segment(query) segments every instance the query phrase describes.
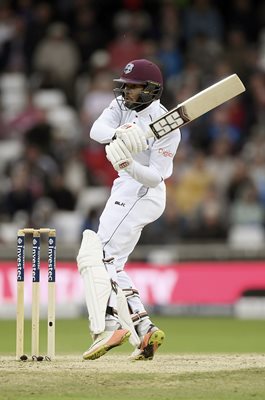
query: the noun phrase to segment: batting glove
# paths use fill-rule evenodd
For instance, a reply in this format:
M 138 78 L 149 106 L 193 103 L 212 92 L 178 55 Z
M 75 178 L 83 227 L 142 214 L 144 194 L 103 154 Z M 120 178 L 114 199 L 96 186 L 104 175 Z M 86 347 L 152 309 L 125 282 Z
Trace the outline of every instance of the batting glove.
M 127 148 L 131 153 L 138 153 L 147 150 L 148 147 L 146 138 L 144 133 L 140 127 L 132 123 L 128 123 L 121 126 L 116 130 L 115 135 L 116 138 L 120 138 L 123 141 Z
M 133 161 L 131 153 L 126 146 L 123 141 L 119 138 L 118 138 L 112 142 L 105 147 L 107 159 L 112 163 L 113 167 L 116 171 L 119 171 L 127 168 L 132 162 Z

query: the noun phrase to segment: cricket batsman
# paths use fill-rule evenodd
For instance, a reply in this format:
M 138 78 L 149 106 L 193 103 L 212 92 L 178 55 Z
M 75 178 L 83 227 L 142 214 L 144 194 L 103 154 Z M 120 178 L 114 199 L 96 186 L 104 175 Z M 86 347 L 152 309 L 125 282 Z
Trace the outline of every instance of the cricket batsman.
M 166 108 L 160 103 L 163 86 L 162 73 L 157 65 L 145 59 L 138 59 L 130 62 L 125 66 L 119 78 L 113 80 L 119 83 L 119 88 L 114 89 L 115 98 L 94 123 L 89 137 L 105 146 L 107 158 L 118 173 L 118 177 L 114 180 L 110 196 L 100 217 L 98 232 L 85 229 L 77 258 L 77 264 L 84 283 L 85 294 L 93 343 L 83 354 L 84 360 L 93 360 L 102 356 L 111 349 L 129 340 L 135 348 L 130 357 L 133 360 L 152 360 L 154 354 L 165 338 L 164 332 L 153 324 L 141 300 L 140 294 L 126 271 L 126 263 L 138 242 L 143 228 L 159 218 L 165 209 L 166 201 L 166 191 L 165 180 L 171 176 L 173 168 L 173 162 L 181 137 L 179 128 L 159 140 L 152 138 L 146 139 L 146 133 L 151 122 L 167 112 Z

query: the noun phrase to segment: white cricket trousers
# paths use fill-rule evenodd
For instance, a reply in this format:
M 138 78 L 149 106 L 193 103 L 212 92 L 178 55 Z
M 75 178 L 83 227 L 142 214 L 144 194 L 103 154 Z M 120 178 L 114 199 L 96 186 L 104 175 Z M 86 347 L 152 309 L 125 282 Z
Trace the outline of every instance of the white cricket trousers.
M 147 188 L 127 175 L 123 175 L 114 181 L 110 196 L 100 218 L 98 233 L 102 243 L 105 259 L 114 259 L 112 264 L 105 264 L 112 279 L 119 284 L 122 289 L 132 288 L 137 289 L 125 271 L 121 274 L 117 274 L 117 271 L 122 271 L 130 254 L 131 254 L 139 240 L 142 230 L 146 225 L 154 221 L 160 217 L 165 209 L 166 195 L 166 189 L 163 181 L 155 188 Z M 112 295 L 109 304 L 115 308 L 115 301 Z M 137 309 L 143 309 L 142 305 L 138 304 Z
M 155 188 L 147 188 L 142 185 L 127 175 L 117 178 L 114 182 L 110 196 L 100 218 L 98 233 L 103 246 L 104 256 L 107 259 L 113 257 L 116 270 L 122 270 L 129 256 L 134 249 L 140 237 L 143 227 L 159 218 L 165 209 L 165 201 L 166 195 L 164 182 L 162 182 Z

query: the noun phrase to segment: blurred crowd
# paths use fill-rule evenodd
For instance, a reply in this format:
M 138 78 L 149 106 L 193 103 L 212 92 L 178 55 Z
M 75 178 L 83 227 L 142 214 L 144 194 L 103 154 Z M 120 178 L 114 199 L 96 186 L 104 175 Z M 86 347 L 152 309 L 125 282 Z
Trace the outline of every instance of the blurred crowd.
M 145 228 L 140 243 L 223 242 L 246 246 L 262 246 L 264 242 L 265 212 L 265 3 L 261 0 L 231 0 L 229 4 L 215 0 L 28 0 L 1 0 L 0 7 L 0 241 L 4 243 L 13 240 L 17 227 L 29 226 L 40 227 L 51 226 L 57 228 L 61 239 L 69 242 L 78 240 L 85 226 L 96 230 L 98 217 L 116 174 L 106 159 L 104 147 L 89 139 L 89 131 L 92 123 L 113 98 L 113 79 L 119 75 L 124 65 L 132 59 L 147 58 L 157 63 L 162 69 L 165 80 L 162 102 L 169 109 L 222 78 L 237 72 L 246 87 L 246 92 L 183 128 L 182 141 L 176 156 L 173 175 L 168 181 L 168 204 L 164 215 L 155 223 Z

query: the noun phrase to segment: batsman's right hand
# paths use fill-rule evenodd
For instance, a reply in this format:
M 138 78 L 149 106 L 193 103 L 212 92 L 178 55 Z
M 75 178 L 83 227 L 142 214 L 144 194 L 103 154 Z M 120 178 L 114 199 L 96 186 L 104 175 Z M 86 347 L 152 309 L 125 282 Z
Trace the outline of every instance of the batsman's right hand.
M 118 128 L 115 133 L 115 137 L 121 139 L 127 148 L 131 153 L 138 153 L 147 150 L 148 146 L 146 138 L 144 133 L 140 127 L 132 123 L 126 123 Z
M 108 160 L 112 163 L 113 167 L 116 171 L 121 171 L 119 170 L 126 169 L 133 161 L 133 157 L 132 159 L 131 153 L 127 148 L 123 141 L 119 138 L 118 138 L 106 146 L 105 147 L 106 155 Z

